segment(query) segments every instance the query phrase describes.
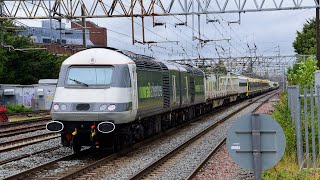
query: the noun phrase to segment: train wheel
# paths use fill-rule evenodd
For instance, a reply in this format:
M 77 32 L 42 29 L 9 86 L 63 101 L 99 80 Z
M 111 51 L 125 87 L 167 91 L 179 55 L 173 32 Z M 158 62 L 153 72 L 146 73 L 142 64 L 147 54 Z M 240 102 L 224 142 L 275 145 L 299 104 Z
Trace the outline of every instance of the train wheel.
M 72 146 L 73 152 L 75 153 L 79 153 L 81 150 L 81 145 L 78 143 L 74 143 Z
M 113 142 L 112 149 L 113 153 L 117 152 L 120 148 L 119 149 L 118 145 L 119 147 L 118 138 L 115 134 L 113 138 Z

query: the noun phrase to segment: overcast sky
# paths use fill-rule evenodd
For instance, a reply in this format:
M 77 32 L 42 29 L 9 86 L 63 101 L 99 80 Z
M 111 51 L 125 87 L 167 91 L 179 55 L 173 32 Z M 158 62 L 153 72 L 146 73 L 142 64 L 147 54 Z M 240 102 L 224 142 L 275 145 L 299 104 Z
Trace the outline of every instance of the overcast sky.
M 251 50 L 251 55 L 254 51 L 254 44 L 257 48 L 257 54 L 270 55 L 275 55 L 279 53 L 279 48 L 282 55 L 290 55 L 294 54 L 292 43 L 296 36 L 296 30 L 301 31 L 304 23 L 309 19 L 315 16 L 315 9 L 305 10 L 282 11 L 249 13 L 241 14 L 241 20 L 240 24 L 233 23 L 229 25 L 226 23 L 239 20 L 238 14 L 231 14 L 209 15 L 208 19 L 218 19 L 221 23 L 213 23 L 205 24 L 206 17 L 202 16 L 200 22 L 201 39 L 217 40 L 226 39 L 231 39 L 229 42 L 225 41 L 210 42 L 200 50 L 200 55 L 206 57 L 228 56 L 230 47 L 231 56 L 239 56 L 248 55 L 249 51 L 248 44 Z M 183 22 L 185 18 L 181 16 L 176 17 L 158 17 L 155 21 L 162 22 L 167 22 L 166 27 L 152 27 L 150 18 L 146 18 L 145 25 L 148 29 L 145 29 L 145 34 L 146 41 L 179 41 L 179 46 L 172 43 L 159 43 L 157 47 L 151 47 L 156 55 L 164 53 L 173 54 L 177 51 L 182 53 L 187 50 L 189 57 L 198 55 L 196 49 L 198 41 L 192 41 L 192 28 L 191 17 L 188 18 L 188 26 L 179 26 L 175 28 L 174 24 L 179 22 L 180 18 Z M 101 26 L 106 27 L 110 29 L 108 39 L 109 46 L 114 46 L 122 49 L 126 48 L 138 50 L 140 48 L 134 48 L 131 44 L 131 37 L 127 37 L 112 31 L 120 32 L 131 36 L 131 24 L 129 19 L 99 19 L 94 21 Z M 141 20 L 137 18 L 135 26 L 135 38 L 140 40 L 142 39 L 141 26 Z M 146 53 L 149 53 L 147 45 L 138 45 L 137 46 L 143 48 Z M 194 27 L 194 35 L 198 36 L 197 20 Z M 149 30 L 152 30 L 152 34 Z M 180 46 L 184 48 L 183 50 Z
M 200 22 L 200 38 L 204 40 L 222 40 L 207 43 L 204 47 L 198 48 L 198 40 L 192 40 L 193 35 L 198 37 L 198 25 L 197 16 L 195 16 L 195 22 L 193 27 L 192 22 L 192 17 L 188 16 L 187 26 L 174 26 L 175 23 L 180 23 L 185 21 L 185 16 L 177 16 L 155 17 L 156 22 L 162 22 L 167 24 L 165 26 L 155 27 L 152 26 L 152 17 L 145 17 L 145 41 L 151 41 L 162 42 L 151 46 L 139 44 L 132 45 L 131 22 L 131 18 L 111 18 L 89 19 L 97 24 L 108 29 L 108 46 L 130 50 L 136 52 L 163 58 L 171 59 L 184 58 L 190 58 L 199 56 L 206 57 L 246 56 L 254 54 L 254 47 L 257 46 L 257 55 L 276 55 L 280 52 L 281 55 L 293 55 L 294 51 L 292 47 L 292 43 L 296 36 L 296 30 L 301 31 L 304 23 L 310 18 L 315 17 L 315 9 L 307 9 L 305 10 L 276 11 L 249 13 L 242 13 L 240 24 L 234 23 L 228 24 L 228 22 L 234 22 L 239 20 L 238 14 L 229 14 L 201 15 Z M 135 31 L 134 35 L 136 40 L 142 41 L 142 37 L 141 18 L 135 18 Z M 40 20 L 22 21 L 30 26 L 40 26 Z M 220 21 L 206 24 L 206 19 L 215 19 Z M 283 4 L 293 2 L 289 0 L 285 0 Z M 305 0 L 305 2 L 312 3 L 312 0 Z

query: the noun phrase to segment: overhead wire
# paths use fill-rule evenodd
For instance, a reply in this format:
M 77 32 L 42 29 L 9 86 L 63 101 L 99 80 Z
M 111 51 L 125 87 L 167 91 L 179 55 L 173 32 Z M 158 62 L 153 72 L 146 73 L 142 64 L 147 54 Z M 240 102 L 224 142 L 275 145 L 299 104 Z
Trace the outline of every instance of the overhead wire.
M 154 32 L 148 28 L 145 27 L 145 29 L 161 38 L 166 40 L 169 41 L 167 38 L 162 36 L 157 33 Z M 128 37 L 133 37 L 126 34 L 117 32 L 109 29 L 109 30 L 114 32 L 115 33 Z M 186 26 L 188 27 L 193 31 L 197 33 L 198 33 L 198 31 L 188 25 Z M 230 42 L 228 42 L 233 49 L 234 49 L 240 53 L 242 53 L 236 49 Z M 215 27 L 223 37 L 224 37 L 224 36 L 214 24 Z M 177 19 L 182 22 L 183 22 L 182 20 L 178 18 L 174 15 L 172 16 Z M 35 4 L 32 2 L 26 2 L 37 6 L 40 6 L 36 4 Z M 142 27 L 142 25 L 140 23 L 136 22 L 133 23 L 137 24 Z M 202 36 L 208 39 L 204 34 L 199 34 Z M 110 6 L 103 2 L 106 6 L 110 7 Z M 193 46 L 192 42 L 191 44 L 190 42 L 191 46 L 192 48 Z M 117 12 L 121 14 L 119 11 L 115 10 Z M 185 52 L 187 52 L 184 49 L 182 50 Z M 174 44 L 178 46 L 180 45 Z M 45 9 L 49 10 L 48 8 Z M 232 31 L 234 32 L 233 28 Z M 237 35 L 236 36 L 240 39 Z M 129 16 L 128 19 L 130 19 Z M 181 46 L 180 46 L 181 48 L 183 47 Z M 176 34 L 178 35 L 177 32 Z M 185 32 L 184 34 L 186 35 Z

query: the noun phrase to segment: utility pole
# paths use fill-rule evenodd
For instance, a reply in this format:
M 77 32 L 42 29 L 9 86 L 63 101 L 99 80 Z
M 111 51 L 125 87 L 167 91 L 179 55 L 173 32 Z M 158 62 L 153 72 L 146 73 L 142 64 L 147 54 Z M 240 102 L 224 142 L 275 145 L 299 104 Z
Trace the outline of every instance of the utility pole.
M 83 40 L 83 48 L 87 48 L 86 41 L 86 21 L 84 17 L 86 15 L 85 10 L 84 4 L 82 4 L 81 13 L 83 17 L 82 18 L 82 26 Z
M 199 48 L 201 43 L 201 39 L 200 26 L 200 14 L 198 14 L 198 34 L 199 44 Z M 198 12 L 200 12 L 200 3 L 198 3 Z
M 130 12 L 132 24 L 132 43 L 134 46 L 135 41 L 134 34 L 134 18 L 133 14 L 134 6 L 133 7 L 134 3 L 134 0 L 131 0 L 131 4 L 130 9 L 131 7 L 131 14 Z
M 319 35 L 320 31 L 319 22 L 319 7 L 317 7 L 316 10 L 316 51 L 317 49 L 316 53 L 317 61 L 317 65 L 320 69 L 320 41 L 319 37 L 320 39 Z M 319 4 L 319 0 L 317 0 L 318 5 Z
M 59 21 L 59 44 L 62 45 L 62 31 L 61 33 L 62 27 L 62 18 L 60 17 L 58 21 Z M 61 16 L 61 3 L 59 6 L 59 13 Z
M 4 48 L 4 30 L 3 25 L 3 21 L 2 19 L 0 23 L 1 33 L 1 47 Z M 0 0 L 0 17 L 4 16 L 3 15 L 3 0 Z
M 192 40 L 195 40 L 194 29 L 194 0 L 192 0 Z

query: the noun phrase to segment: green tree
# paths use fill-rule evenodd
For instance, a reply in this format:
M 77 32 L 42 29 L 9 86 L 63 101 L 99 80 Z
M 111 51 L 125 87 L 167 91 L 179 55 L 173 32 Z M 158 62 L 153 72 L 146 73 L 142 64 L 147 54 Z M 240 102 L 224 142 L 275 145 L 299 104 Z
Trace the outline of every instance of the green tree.
M 307 20 L 307 23 L 305 23 L 303 28 L 301 32 L 297 31 L 297 36 L 294 42 L 293 41 L 293 46 L 297 54 L 306 55 L 315 55 L 316 53 L 316 41 L 315 22 L 315 18 Z
M 314 73 L 317 69 L 317 62 L 315 58 L 310 57 L 308 58 L 301 58 L 296 61 L 292 68 L 288 67 L 288 77 L 289 85 L 300 85 L 301 87 L 305 86 L 309 87 L 313 85 L 314 83 Z M 316 43 L 315 22 L 315 18 L 311 19 L 310 19 L 305 23 L 303 28 L 301 32 L 297 31 L 297 35 L 295 41 L 293 42 L 293 46 L 294 48 L 296 53 L 304 55 L 315 55 L 316 53 Z
M 288 68 L 288 77 L 289 85 L 299 85 L 302 87 L 306 86 L 309 88 L 314 85 L 314 83 L 315 79 L 314 74 L 317 69 L 317 60 L 311 57 L 310 57 L 306 59 L 305 60 L 301 59 L 291 68 Z
M 58 57 L 55 55 L 51 54 L 44 50 L 25 50 L 27 51 L 13 50 L 16 49 L 35 48 L 40 46 L 34 45 L 31 41 L 30 37 L 20 36 L 15 32 L 14 31 L 10 32 L 6 32 L 4 40 L 7 47 L 0 49 L 0 84 L 32 84 L 37 83 L 38 79 L 51 78 L 57 78 L 59 72 L 60 66 L 62 62 L 66 57 Z M 4 26 L 14 26 L 14 24 L 10 21 L 6 21 Z M 13 48 L 8 47 L 12 46 Z

